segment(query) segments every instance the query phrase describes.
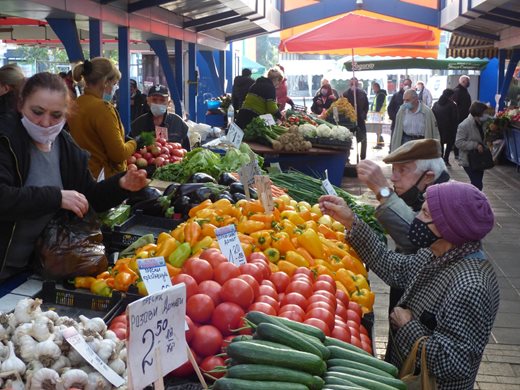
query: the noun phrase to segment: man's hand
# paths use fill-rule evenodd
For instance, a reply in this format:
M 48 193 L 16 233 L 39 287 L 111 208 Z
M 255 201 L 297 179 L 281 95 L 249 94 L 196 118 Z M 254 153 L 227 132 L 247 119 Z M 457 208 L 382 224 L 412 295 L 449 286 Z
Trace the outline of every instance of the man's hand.
M 74 212 L 78 217 L 83 218 L 88 211 L 89 205 L 88 201 L 84 195 L 76 191 L 72 190 L 61 190 L 62 201 L 61 202 L 61 208 Z
M 379 165 L 372 161 L 368 160 L 363 160 L 358 163 L 357 168 L 357 172 L 359 180 L 367 186 L 373 193 L 377 195 L 381 188 L 389 186 L 388 182 L 384 175 L 382 170 Z
M 397 330 L 405 325 L 410 321 L 413 319 L 413 315 L 411 311 L 411 310 L 396 306 L 393 310 L 390 315 L 390 323 L 393 329 Z
M 339 197 L 331 195 L 322 195 L 319 200 L 319 207 L 323 214 L 327 214 L 333 218 L 337 221 L 343 224 L 347 229 L 351 228 L 354 218 L 354 214 L 343 199 Z
M 128 191 L 134 192 L 140 190 L 149 184 L 149 180 L 147 178 L 147 174 L 146 170 L 142 169 L 138 170 L 137 167 L 130 165 L 125 175 L 119 179 L 119 183 L 120 187 Z

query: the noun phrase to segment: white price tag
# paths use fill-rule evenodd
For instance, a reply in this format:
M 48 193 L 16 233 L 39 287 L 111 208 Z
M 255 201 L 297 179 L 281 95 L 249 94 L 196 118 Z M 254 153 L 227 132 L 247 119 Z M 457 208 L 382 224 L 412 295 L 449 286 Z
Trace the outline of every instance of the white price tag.
M 337 107 L 333 107 L 333 116 L 334 120 L 336 123 L 337 125 L 339 122 L 339 114 L 338 109 Z
M 138 262 L 138 266 L 140 273 L 142 279 L 149 294 L 153 293 L 172 287 L 171 279 L 168 273 L 165 261 L 163 257 L 153 257 L 155 258 L 139 259 Z
M 84 359 L 114 386 L 117 387 L 122 386 L 126 381 L 115 372 L 94 352 L 86 342 L 82 335 L 80 335 L 74 327 L 70 327 L 63 330 L 63 335 L 67 341 Z
M 333 195 L 337 196 L 337 193 L 328 179 L 326 179 L 322 181 L 322 187 L 327 194 L 329 195 Z
M 227 134 L 227 139 L 234 147 L 238 149 L 239 148 L 241 143 L 244 136 L 244 132 L 243 131 L 239 126 L 234 123 L 231 123 Z
M 267 126 L 269 126 L 276 125 L 276 121 L 275 121 L 273 116 L 271 115 L 273 114 L 265 114 L 258 116 L 263 119 Z
M 246 263 L 246 259 L 238 237 L 236 230 L 235 225 L 232 224 L 216 229 L 216 236 L 222 253 L 228 260 L 230 262 L 238 266 Z
M 187 346 L 185 338 L 185 324 L 186 286 L 182 283 L 172 287 L 147 296 L 129 304 L 127 310 L 129 321 L 128 355 L 128 375 L 133 388 L 143 388 L 154 382 L 181 365 L 187 360 Z
M 155 133 L 156 139 L 159 138 L 164 138 L 167 142 L 168 140 L 168 130 L 166 127 L 156 126 L 155 127 Z

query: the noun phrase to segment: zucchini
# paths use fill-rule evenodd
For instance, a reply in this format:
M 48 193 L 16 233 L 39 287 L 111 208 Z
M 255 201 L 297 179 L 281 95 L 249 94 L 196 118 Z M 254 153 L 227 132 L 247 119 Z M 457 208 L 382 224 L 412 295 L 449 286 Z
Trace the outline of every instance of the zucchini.
M 377 380 L 369 379 L 359 376 L 343 373 L 336 372 L 332 373 L 328 373 L 327 375 L 346 380 L 355 384 L 361 386 L 370 390 L 396 390 L 396 387 L 384 383 Z
M 295 350 L 279 349 L 264 345 L 261 345 L 250 342 L 236 342 L 230 344 L 227 349 L 227 356 L 242 363 L 261 364 L 272 365 L 282 367 L 297 369 L 315 375 L 321 375 L 325 371 L 326 365 L 322 359 L 315 355 L 310 353 Z
M 292 369 L 268 365 L 254 364 L 241 364 L 236 366 L 228 368 L 226 376 L 230 378 L 233 378 L 249 380 L 272 381 L 288 382 L 293 383 L 300 383 L 313 390 L 318 390 L 322 389 L 324 382 L 322 378 L 300 371 Z
M 338 372 L 372 380 L 377 382 L 386 384 L 394 387 L 401 390 L 407 390 L 406 384 L 399 379 L 387 376 L 353 368 L 345 367 L 339 367 L 337 366 L 329 368 L 328 372 L 332 374 L 333 373 Z
M 368 352 L 363 349 L 338 339 L 326 336 L 324 342 L 323 342 L 325 346 L 336 346 L 341 348 L 350 350 L 356 352 L 365 354 L 371 356 Z
M 360 363 L 352 360 L 340 359 L 330 359 L 326 362 L 331 372 L 333 368 L 346 367 L 360 370 L 362 371 L 371 372 L 378 375 L 386 376 L 390 378 L 394 378 L 391 374 L 387 372 L 366 364 Z
M 331 358 L 335 359 L 336 358 L 340 359 L 351 360 L 378 368 L 379 369 L 387 372 L 396 378 L 398 374 L 398 368 L 391 364 L 366 354 L 362 354 L 335 346 L 327 346 L 331 353 Z
M 323 359 L 323 355 L 317 347 L 294 332 L 287 328 L 269 323 L 260 323 L 256 329 L 256 335 L 261 339 L 283 344 L 300 351 L 311 353 Z
M 217 380 L 214 384 L 213 389 L 216 390 L 308 390 L 308 387 L 302 384 L 298 383 L 281 382 L 271 381 L 256 381 L 231 378 L 224 377 Z
M 327 387 L 331 385 L 350 386 L 359 388 L 364 389 L 364 387 L 360 386 L 353 382 L 349 380 L 342 378 L 339 377 L 328 373 L 324 375 L 325 385 Z
M 322 342 L 324 342 L 326 338 L 325 334 L 321 330 L 316 327 L 309 325 L 301 323 L 285 318 L 281 317 L 277 317 L 276 320 L 278 320 L 281 324 L 286 326 L 291 329 L 317 338 Z

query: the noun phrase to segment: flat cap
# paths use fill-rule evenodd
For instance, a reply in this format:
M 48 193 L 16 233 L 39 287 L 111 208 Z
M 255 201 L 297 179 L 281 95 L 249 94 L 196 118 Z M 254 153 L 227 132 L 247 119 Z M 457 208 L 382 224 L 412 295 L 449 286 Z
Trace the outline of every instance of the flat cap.
M 386 164 L 403 163 L 411 161 L 426 159 L 433 159 L 442 157 L 441 146 L 439 141 L 435 139 L 422 139 L 418 140 L 411 140 L 402 145 L 387 156 L 383 160 Z

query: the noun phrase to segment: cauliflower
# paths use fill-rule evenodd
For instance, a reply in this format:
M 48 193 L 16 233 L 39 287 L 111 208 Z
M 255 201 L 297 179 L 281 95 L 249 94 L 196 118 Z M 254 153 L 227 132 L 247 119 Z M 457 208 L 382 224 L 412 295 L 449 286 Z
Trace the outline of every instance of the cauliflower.
M 324 124 L 322 124 L 317 127 L 316 132 L 318 137 L 328 138 L 332 137 L 332 129 L 328 126 Z
M 298 130 L 298 131 L 301 135 L 305 137 L 310 138 L 316 137 L 316 126 L 313 125 L 309 123 L 307 123 L 299 125 Z
M 332 138 L 342 141 L 345 141 L 352 138 L 352 134 L 349 130 L 349 129 L 343 126 L 333 126 L 331 130 L 332 132 Z

